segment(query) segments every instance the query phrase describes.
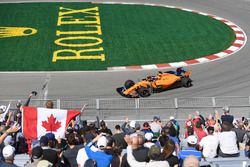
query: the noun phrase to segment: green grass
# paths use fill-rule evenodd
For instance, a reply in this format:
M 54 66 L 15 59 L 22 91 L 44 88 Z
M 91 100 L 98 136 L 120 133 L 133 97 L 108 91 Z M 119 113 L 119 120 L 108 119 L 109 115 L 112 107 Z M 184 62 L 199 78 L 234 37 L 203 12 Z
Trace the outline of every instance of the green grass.
M 214 19 L 194 13 L 169 8 L 137 5 L 108 5 L 84 3 L 29 3 L 25 4 L 0 4 L 0 27 L 29 27 L 38 29 L 37 34 L 29 36 L 10 38 L 0 38 L 0 59 L 0 71 L 49 71 L 94 70 L 104 70 L 108 67 L 151 64 L 167 63 L 186 60 L 190 60 L 219 52 L 228 48 L 235 39 L 235 35 L 230 27 Z M 75 48 L 58 46 L 53 42 L 59 38 L 56 35 L 56 30 L 72 31 L 81 29 L 83 25 L 70 25 L 58 27 L 57 23 L 59 7 L 78 9 L 89 8 L 99 6 L 102 34 L 99 36 L 104 42 L 99 46 L 104 48 L 103 54 L 105 54 L 105 61 L 95 60 L 72 60 L 52 62 L 53 52 L 59 49 L 77 49 Z M 78 41 L 67 41 L 75 43 L 92 42 L 88 40 L 80 40 Z M 77 14 L 73 17 L 81 17 L 81 14 Z M 92 52 L 96 54 L 101 52 Z

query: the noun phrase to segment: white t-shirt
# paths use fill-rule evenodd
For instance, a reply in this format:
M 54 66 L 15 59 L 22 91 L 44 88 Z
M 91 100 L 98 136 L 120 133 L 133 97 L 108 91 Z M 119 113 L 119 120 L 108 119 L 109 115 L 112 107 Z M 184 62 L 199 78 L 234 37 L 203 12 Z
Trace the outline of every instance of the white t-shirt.
M 221 151 L 225 154 L 235 154 L 239 152 L 237 145 L 237 140 L 236 133 L 233 131 L 229 131 L 225 132 L 222 132 L 218 135 L 220 147 Z
M 80 167 L 84 167 L 85 161 L 89 159 L 87 154 L 85 150 L 85 148 L 81 148 L 83 149 L 79 149 L 76 159 L 78 165 L 80 165 Z M 98 150 L 99 149 L 94 146 L 92 146 L 91 147 L 92 143 L 92 142 L 87 145 L 91 146 L 90 148 L 91 150 L 95 152 L 98 151 Z
M 83 149 L 79 149 L 79 151 L 78 151 L 76 159 L 77 163 L 80 167 L 84 167 L 85 161 L 88 160 L 88 157 L 86 153 L 85 148 L 81 148 Z
M 161 131 L 161 126 L 155 122 L 152 122 L 150 125 L 151 130 L 155 133 L 160 133 Z
M 217 154 L 217 149 L 219 142 L 218 137 L 213 135 L 209 135 L 207 136 L 202 138 L 199 144 L 199 145 L 203 147 L 203 151 L 202 152 L 204 157 L 207 158 L 214 158 Z

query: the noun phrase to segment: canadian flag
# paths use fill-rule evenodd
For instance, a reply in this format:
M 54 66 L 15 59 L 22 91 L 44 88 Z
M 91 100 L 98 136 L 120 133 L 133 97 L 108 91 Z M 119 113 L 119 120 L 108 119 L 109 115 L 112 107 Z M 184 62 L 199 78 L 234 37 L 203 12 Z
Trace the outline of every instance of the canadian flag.
M 22 107 L 22 122 L 23 132 L 26 139 L 37 139 L 46 134 L 50 132 L 54 133 L 56 137 L 61 136 L 59 137 L 64 137 L 64 134 L 67 126 L 73 118 L 80 114 L 80 111 L 75 110 L 71 110 L 51 109 L 46 108 L 26 107 Z

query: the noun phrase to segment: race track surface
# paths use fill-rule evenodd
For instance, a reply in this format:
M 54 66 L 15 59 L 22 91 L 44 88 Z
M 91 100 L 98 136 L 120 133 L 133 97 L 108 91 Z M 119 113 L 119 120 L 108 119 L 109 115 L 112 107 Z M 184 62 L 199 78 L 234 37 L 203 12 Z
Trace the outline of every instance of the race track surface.
M 102 97 L 114 98 L 119 96 L 115 91 L 116 87 L 119 87 L 123 85 L 125 80 L 132 79 L 136 81 L 148 75 L 152 75 L 158 72 L 153 70 L 147 71 L 122 71 L 108 72 L 104 71 L 98 72 L 76 72 L 54 73 L 0 73 L 0 99 L 13 99 L 26 98 L 28 93 L 33 90 L 37 90 L 40 94 L 40 98 L 59 98 L 68 99 L 91 98 L 104 98 Z M 244 48 L 235 54 L 225 58 L 208 63 L 191 66 L 193 73 L 194 86 L 188 89 L 182 88 L 169 91 L 158 94 L 155 94 L 151 97 L 166 97 L 170 98 L 179 97 L 229 96 L 250 96 L 250 47 L 247 42 Z M 247 35 L 250 34 L 250 24 L 249 20 L 250 10 L 250 0 L 197 0 L 131 0 L 126 2 L 152 3 L 156 4 L 157 3 L 182 7 L 216 15 L 222 17 L 235 23 L 243 29 Z M 0 2 L 14 2 L 14 0 L 10 0 L 6 1 L 0 0 Z M 32 2 L 27 0 L 21 2 Z M 44 89 L 41 88 L 44 84 Z

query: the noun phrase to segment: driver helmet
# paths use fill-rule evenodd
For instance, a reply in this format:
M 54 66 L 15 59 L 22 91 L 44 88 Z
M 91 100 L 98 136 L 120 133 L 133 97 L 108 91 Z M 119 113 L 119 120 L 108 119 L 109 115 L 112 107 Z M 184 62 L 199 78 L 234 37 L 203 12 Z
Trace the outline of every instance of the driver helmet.
M 148 81 L 152 81 L 153 79 L 153 77 L 152 76 L 148 76 L 147 79 Z
M 158 72 L 157 76 L 160 77 L 162 76 L 163 72 L 162 71 L 158 71 Z
M 178 75 L 179 75 L 183 72 L 185 71 L 183 67 L 180 67 L 176 69 L 177 76 Z

